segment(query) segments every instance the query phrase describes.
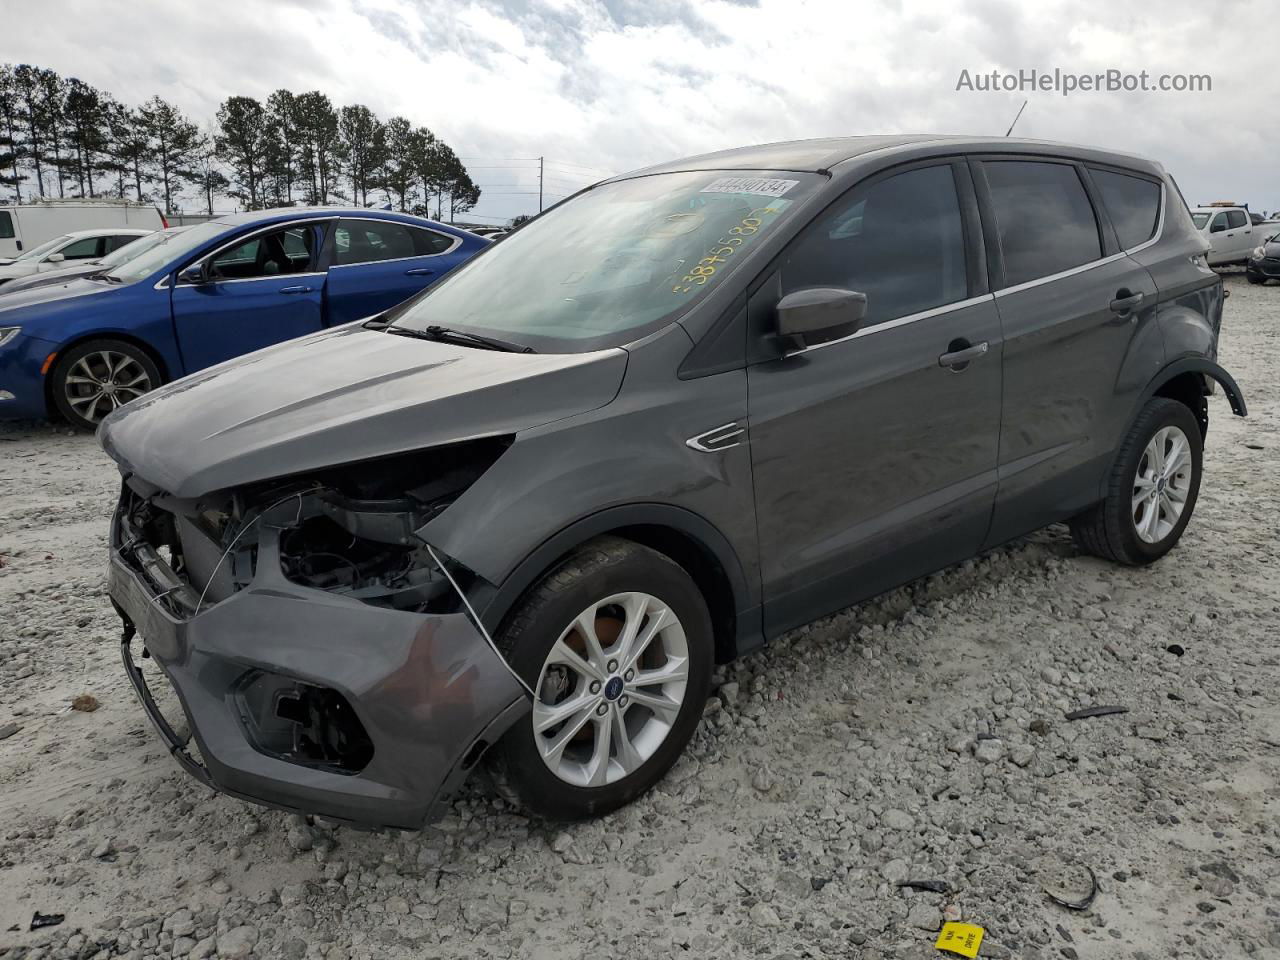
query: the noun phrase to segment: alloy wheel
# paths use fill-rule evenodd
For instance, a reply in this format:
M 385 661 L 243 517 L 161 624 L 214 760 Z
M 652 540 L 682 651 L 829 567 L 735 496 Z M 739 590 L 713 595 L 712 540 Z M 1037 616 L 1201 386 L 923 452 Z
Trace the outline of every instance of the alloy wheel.
M 679 716 L 684 700 L 689 671 L 688 641 L 678 617 L 664 602 L 645 593 L 630 592 L 610 596 L 588 607 L 563 631 L 544 661 L 537 683 L 532 719 L 535 742 L 543 761 L 558 778 L 577 787 L 598 787 L 615 782 L 639 769 L 663 743 Z
M 1178 426 L 1166 426 L 1156 432 L 1148 443 L 1138 464 L 1132 490 L 1132 516 L 1136 532 L 1142 541 L 1153 544 L 1162 541 L 1176 526 L 1185 508 L 1192 481 L 1193 465 L 1190 442 Z
M 66 399 L 72 410 L 88 422 L 97 423 L 111 411 L 151 390 L 153 386 L 150 375 L 138 360 L 128 354 L 107 350 L 87 354 L 72 365 L 66 377 L 64 387 Z

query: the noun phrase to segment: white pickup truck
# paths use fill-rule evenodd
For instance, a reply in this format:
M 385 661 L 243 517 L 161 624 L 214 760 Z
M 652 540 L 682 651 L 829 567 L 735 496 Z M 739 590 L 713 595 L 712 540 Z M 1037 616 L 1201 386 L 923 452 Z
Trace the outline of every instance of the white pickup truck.
M 1254 226 L 1248 210 L 1244 207 L 1222 204 L 1215 204 L 1192 208 L 1191 213 L 1194 224 L 1205 236 L 1209 244 L 1208 260 L 1209 266 L 1218 266 L 1245 263 L 1261 238 Z

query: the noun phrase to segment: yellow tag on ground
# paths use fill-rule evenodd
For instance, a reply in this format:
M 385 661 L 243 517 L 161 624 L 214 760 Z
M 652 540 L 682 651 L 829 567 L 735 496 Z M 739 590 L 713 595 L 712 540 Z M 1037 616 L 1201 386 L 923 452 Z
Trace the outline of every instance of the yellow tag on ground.
M 984 935 L 984 929 L 976 925 L 956 922 L 947 922 L 943 926 L 935 944 L 936 948 L 968 958 L 976 958 Z

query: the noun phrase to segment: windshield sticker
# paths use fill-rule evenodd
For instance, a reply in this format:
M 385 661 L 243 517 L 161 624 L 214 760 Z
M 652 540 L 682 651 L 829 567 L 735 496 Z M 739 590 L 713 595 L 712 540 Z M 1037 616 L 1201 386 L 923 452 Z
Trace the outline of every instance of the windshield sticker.
M 721 177 L 699 191 L 705 193 L 741 193 L 773 197 L 780 197 L 797 185 L 800 181 L 784 179 L 741 177 Z
M 718 271 L 722 265 L 728 263 L 740 248 L 787 205 L 789 201 L 780 201 L 769 206 L 753 210 L 736 225 L 729 229 L 691 270 L 672 286 L 673 294 L 689 294 L 706 284 Z

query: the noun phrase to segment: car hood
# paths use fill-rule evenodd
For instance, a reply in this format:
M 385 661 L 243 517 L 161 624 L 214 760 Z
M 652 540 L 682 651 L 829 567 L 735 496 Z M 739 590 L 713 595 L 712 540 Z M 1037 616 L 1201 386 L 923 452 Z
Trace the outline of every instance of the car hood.
M 0 264 L 0 280 L 14 279 L 27 276 L 36 272 L 36 266 L 33 264 L 13 262 Z
M 0 286 L 0 324 L 25 318 L 7 316 L 6 312 L 29 307 L 32 318 L 51 316 L 59 312 L 58 302 L 78 298 L 88 295 L 107 295 L 125 288 L 87 279 L 83 277 L 74 277 L 62 283 L 28 287 L 6 293 L 6 286 Z
M 122 469 L 183 498 L 253 482 L 480 437 L 513 433 L 598 408 L 617 396 L 628 358 L 621 348 L 582 354 L 516 354 L 413 339 L 349 325 L 252 353 L 171 383 L 115 411 L 99 426 L 98 440 Z

